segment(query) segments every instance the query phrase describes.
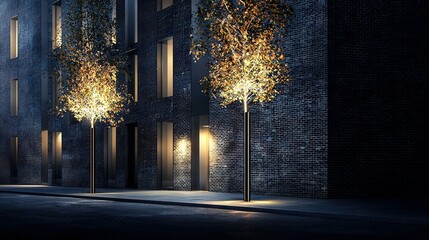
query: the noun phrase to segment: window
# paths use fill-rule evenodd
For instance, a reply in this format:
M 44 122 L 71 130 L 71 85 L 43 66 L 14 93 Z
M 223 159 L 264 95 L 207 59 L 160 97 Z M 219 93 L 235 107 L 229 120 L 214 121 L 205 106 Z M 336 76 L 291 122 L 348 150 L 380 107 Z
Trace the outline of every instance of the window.
M 110 127 L 105 129 L 104 134 L 104 153 L 105 171 L 105 175 L 108 180 L 112 180 L 116 179 L 116 127 Z
M 116 8 L 117 10 L 116 4 L 116 0 L 112 0 L 111 3 L 112 1 L 112 13 L 111 15 L 112 21 L 116 20 L 117 16 L 117 14 L 116 10 L 117 12 Z M 113 29 L 112 42 L 114 44 L 118 43 L 117 42 L 117 30 L 115 29 Z
M 11 116 L 18 116 L 18 80 L 16 79 L 10 81 L 10 112 Z
M 128 94 L 129 94 L 133 97 L 134 101 L 134 102 L 138 102 L 138 90 L 139 92 L 138 86 L 139 88 L 138 79 L 138 56 L 136 52 L 137 51 L 133 51 L 129 53 L 129 67 L 131 70 L 131 75 L 128 80 Z
M 10 175 L 13 179 L 14 178 L 18 177 L 18 158 L 18 137 L 11 137 L 10 140 Z
M 135 54 L 133 60 L 133 93 L 134 101 L 137 102 L 138 102 L 138 55 Z
M 173 187 L 173 122 L 163 121 L 165 122 L 157 122 L 157 147 L 158 171 L 158 175 L 160 178 L 161 189 L 172 189 Z
M 19 57 L 18 56 L 18 17 L 16 16 L 14 17 L 12 17 L 10 21 L 10 57 L 11 59 Z
M 158 50 L 157 73 L 157 94 L 158 98 L 162 98 L 169 97 L 173 96 L 173 39 L 171 38 L 164 41 L 158 43 Z
M 126 0 L 125 11 L 125 26 L 126 38 L 126 42 L 129 48 L 132 48 L 134 44 L 138 42 L 138 1 L 136 0 Z
M 158 2 L 158 8 L 157 6 L 158 11 L 160 11 L 173 5 L 173 0 L 157 0 Z
M 62 41 L 62 23 L 61 2 L 59 1 L 52 5 L 52 48 L 54 49 L 58 47 L 61 47 Z
M 59 99 L 61 95 L 62 81 L 61 72 L 56 73 L 58 74 L 54 74 L 54 75 L 52 78 L 52 107 L 54 108 L 58 105 Z

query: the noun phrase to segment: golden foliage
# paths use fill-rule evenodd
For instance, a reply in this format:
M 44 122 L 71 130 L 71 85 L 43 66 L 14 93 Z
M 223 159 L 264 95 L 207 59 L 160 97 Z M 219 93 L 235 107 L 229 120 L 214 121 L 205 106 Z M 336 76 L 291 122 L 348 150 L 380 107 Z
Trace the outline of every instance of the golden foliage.
M 130 102 L 130 97 L 126 92 L 126 84 L 118 81 L 117 74 L 126 70 L 126 56 L 116 43 L 115 34 L 116 21 L 111 19 L 112 8 L 108 1 L 83 0 L 74 0 L 70 2 L 65 20 L 66 32 L 63 44 L 53 51 L 52 56 L 54 73 L 61 72 L 62 86 L 58 105 L 54 107 L 57 113 L 62 114 L 68 111 L 79 121 L 86 119 L 90 121 L 92 126 L 97 121 L 106 122 L 111 125 L 115 125 L 123 120 L 120 113 L 126 113 L 126 107 Z
M 290 78 L 288 74 L 289 70 L 285 60 L 285 51 L 284 47 L 286 35 L 286 27 L 292 12 L 291 8 L 281 0 L 269 0 L 265 1 L 251 0 L 244 1 L 240 0 L 202 0 L 197 12 L 196 27 L 191 48 L 191 52 L 196 60 L 209 52 L 209 75 L 201 80 L 202 84 L 208 86 L 212 93 L 221 97 L 223 105 L 228 105 L 236 101 L 243 102 L 247 112 L 247 104 L 251 102 L 270 102 L 279 92 L 276 86 L 286 83 Z
M 117 90 L 117 77 L 116 79 L 117 68 L 107 63 L 100 60 L 86 59 L 82 60 L 75 78 L 71 79 L 68 84 L 67 92 L 60 97 L 60 101 L 63 102 L 63 109 L 66 109 L 71 112 L 78 121 L 82 121 L 82 119 L 88 119 L 93 123 L 97 121 L 103 121 L 107 122 L 111 125 L 115 125 L 116 113 L 121 112 L 125 105 L 124 98 Z M 117 119 L 120 121 L 123 119 Z

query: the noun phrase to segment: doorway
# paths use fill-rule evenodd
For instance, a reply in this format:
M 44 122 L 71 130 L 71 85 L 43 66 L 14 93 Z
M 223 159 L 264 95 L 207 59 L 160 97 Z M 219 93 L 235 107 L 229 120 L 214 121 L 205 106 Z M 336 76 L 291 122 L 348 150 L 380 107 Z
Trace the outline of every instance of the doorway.
M 60 132 L 53 132 L 52 135 L 52 147 L 53 173 L 53 181 L 52 181 L 54 185 L 61 185 L 62 183 L 62 133 Z
M 158 174 L 159 178 L 158 179 L 160 189 L 168 189 L 170 190 L 174 188 L 173 162 L 173 122 L 163 121 L 165 122 L 158 122 L 157 127 L 157 144 Z
M 48 132 L 47 130 L 43 130 L 41 133 L 41 143 L 42 147 L 41 158 L 41 183 L 45 185 L 48 184 Z
M 10 140 L 10 175 L 11 183 L 18 183 L 18 162 L 19 158 L 18 141 L 19 143 L 18 137 L 11 137 Z
M 210 135 L 209 126 L 208 115 L 201 115 L 199 116 L 194 116 L 192 123 L 192 146 L 194 146 L 192 149 L 192 164 L 191 168 L 192 174 L 192 190 L 200 190 L 209 191 L 209 145 Z
M 127 174 L 126 178 L 128 188 L 137 188 L 137 168 L 138 146 L 138 128 L 136 123 L 132 123 L 134 124 L 128 124 L 127 127 L 127 152 L 126 156 L 127 160 Z
M 116 142 L 116 127 L 109 127 L 104 129 L 104 167 L 105 185 L 108 186 L 114 186 L 116 183 L 116 147 L 117 149 Z

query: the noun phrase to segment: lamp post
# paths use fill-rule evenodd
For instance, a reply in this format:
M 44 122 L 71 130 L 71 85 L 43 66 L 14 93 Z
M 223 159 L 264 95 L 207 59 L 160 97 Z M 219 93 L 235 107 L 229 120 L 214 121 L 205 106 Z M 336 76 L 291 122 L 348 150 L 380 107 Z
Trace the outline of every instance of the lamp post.
M 95 150 L 94 152 L 95 144 L 94 138 L 95 136 L 94 125 L 94 121 L 92 118 L 91 122 L 90 135 L 90 193 L 95 193 Z
M 251 174 L 250 159 L 250 112 L 246 109 L 247 111 L 244 112 L 244 175 L 243 173 L 244 179 L 244 188 L 243 195 L 244 193 L 243 200 L 248 203 L 251 199 L 250 195 L 251 181 L 251 177 L 250 172 Z

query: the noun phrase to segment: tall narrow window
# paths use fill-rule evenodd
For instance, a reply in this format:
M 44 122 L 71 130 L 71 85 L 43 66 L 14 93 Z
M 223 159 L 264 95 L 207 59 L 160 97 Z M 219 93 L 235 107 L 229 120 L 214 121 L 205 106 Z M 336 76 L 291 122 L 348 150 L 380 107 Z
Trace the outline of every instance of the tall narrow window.
M 173 96 L 173 39 L 171 38 L 164 41 L 158 43 L 158 50 L 157 73 L 157 94 L 158 98 L 163 98 Z
M 62 18 L 61 5 L 61 1 L 58 1 L 52 5 L 52 48 L 54 49 L 58 47 L 61 47 L 62 41 Z
M 135 54 L 133 60 L 133 86 L 134 90 L 133 93 L 134 101 L 137 102 L 138 102 L 138 68 L 138 56 L 139 55 Z
M 106 178 L 109 180 L 115 180 L 116 178 L 116 127 L 109 127 L 111 128 L 106 128 L 104 134 L 104 152 L 105 172 Z
M 139 85 L 138 80 L 139 82 L 138 75 L 139 77 L 138 70 L 138 58 L 137 51 L 132 51 L 128 53 L 130 54 L 128 59 L 129 63 L 129 67 L 131 70 L 131 75 L 128 80 L 127 76 L 128 84 L 128 93 L 133 97 L 134 101 L 134 102 L 138 102 L 139 94 Z
M 157 10 L 160 11 L 173 5 L 173 0 L 157 0 L 158 2 Z
M 125 11 L 125 23 L 126 41 L 129 48 L 132 48 L 134 44 L 138 42 L 138 1 L 136 0 L 126 0 Z
M 16 79 L 10 81 L 10 112 L 11 116 L 18 116 L 18 80 Z
M 56 107 L 58 103 L 59 99 L 60 95 L 61 97 L 61 93 L 62 81 L 61 72 L 59 72 L 55 74 L 54 75 L 52 78 L 52 107 Z
M 14 16 L 16 17 L 12 17 L 10 21 L 10 57 L 11 59 L 19 57 L 18 56 L 18 16 Z
M 116 4 L 116 0 L 111 0 L 112 4 L 112 13 L 111 15 L 112 21 L 116 21 L 117 12 L 115 11 L 117 11 Z M 118 43 L 117 42 L 117 29 L 113 29 L 112 42 L 114 44 Z
M 157 136 L 158 144 L 157 148 L 158 156 L 157 155 L 158 162 L 158 166 L 160 179 L 161 189 L 173 189 L 173 123 L 165 121 L 163 122 L 158 122 L 157 127 Z
M 10 140 L 10 176 L 13 178 L 19 177 L 18 176 L 18 137 L 11 137 Z

